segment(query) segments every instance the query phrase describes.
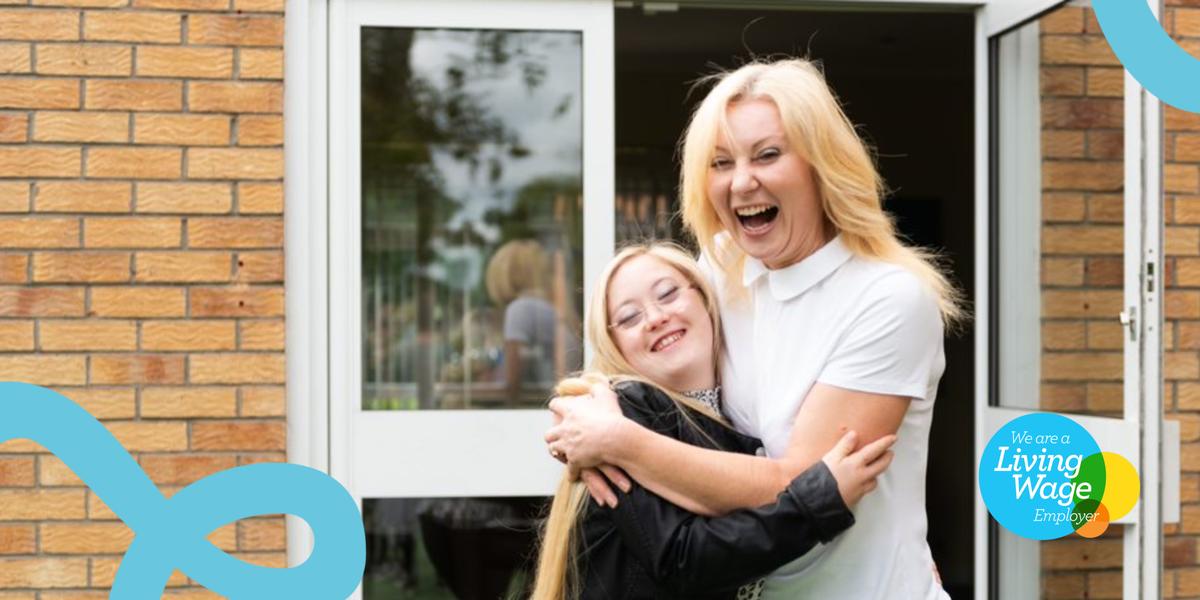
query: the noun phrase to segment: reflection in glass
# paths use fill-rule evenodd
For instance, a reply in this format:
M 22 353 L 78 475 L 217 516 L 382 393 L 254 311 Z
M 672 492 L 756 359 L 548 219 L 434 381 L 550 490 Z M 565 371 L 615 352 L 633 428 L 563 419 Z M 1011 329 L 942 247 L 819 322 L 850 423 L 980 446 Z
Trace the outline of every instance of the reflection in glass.
M 530 407 L 543 404 L 558 377 L 582 367 L 582 196 L 581 43 L 580 33 L 366 27 L 362 29 L 362 239 L 364 339 L 363 409 L 404 409 Z
M 486 600 L 527 597 L 534 565 L 539 519 L 546 509 L 546 498 L 407 498 L 403 499 L 366 499 L 363 503 L 364 524 L 367 536 L 367 565 L 363 581 L 363 600 L 407 599 L 422 600 Z

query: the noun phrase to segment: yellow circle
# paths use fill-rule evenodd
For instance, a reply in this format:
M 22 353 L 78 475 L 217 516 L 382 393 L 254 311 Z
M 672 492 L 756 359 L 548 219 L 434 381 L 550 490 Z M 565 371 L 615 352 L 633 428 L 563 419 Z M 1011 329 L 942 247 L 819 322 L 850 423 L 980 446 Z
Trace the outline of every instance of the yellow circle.
M 1140 482 L 1137 472 L 1131 463 L 1121 455 L 1109 452 L 1103 452 L 1106 477 L 1104 494 L 1101 501 L 1108 510 L 1110 520 L 1116 520 L 1121 518 L 1132 510 L 1140 496 Z

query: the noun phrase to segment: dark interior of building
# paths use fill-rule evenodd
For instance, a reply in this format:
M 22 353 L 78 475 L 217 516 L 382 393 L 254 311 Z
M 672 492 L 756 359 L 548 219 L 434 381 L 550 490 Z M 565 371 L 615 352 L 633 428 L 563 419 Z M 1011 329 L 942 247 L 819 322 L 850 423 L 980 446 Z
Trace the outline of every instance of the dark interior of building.
M 769 57 L 783 54 L 821 60 L 828 80 L 865 139 L 875 148 L 883 177 L 891 190 L 885 204 L 911 242 L 940 251 L 954 279 L 970 300 L 974 278 L 974 156 L 973 17 L 968 13 L 766 10 L 689 8 L 655 11 L 638 6 L 616 9 L 616 101 L 617 187 L 619 194 L 652 194 L 674 199 L 677 182 L 676 144 L 693 106 L 706 90 L 688 91 L 693 81 L 715 69 L 736 67 L 752 56 Z M 947 364 L 940 386 L 931 438 L 927 482 L 928 539 L 949 595 L 968 598 L 973 593 L 974 403 L 974 340 L 969 322 L 962 332 L 948 334 L 945 349 Z

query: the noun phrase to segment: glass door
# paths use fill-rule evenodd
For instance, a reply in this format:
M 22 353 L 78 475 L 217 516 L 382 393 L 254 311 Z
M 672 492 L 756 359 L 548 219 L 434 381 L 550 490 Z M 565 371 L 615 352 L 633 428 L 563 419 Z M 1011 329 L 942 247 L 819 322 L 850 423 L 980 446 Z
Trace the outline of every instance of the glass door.
M 1001 425 L 1028 412 L 1060 412 L 1086 427 L 1103 450 L 1125 456 L 1141 474 L 1142 501 L 1095 540 L 1075 536 L 1040 542 L 1017 537 L 991 520 L 981 502 L 977 508 L 977 598 L 1006 599 L 1104 595 L 1120 588 L 1123 598 L 1158 597 L 1160 530 L 1158 483 L 1160 322 L 1159 198 L 1154 155 L 1147 159 L 1148 97 L 1113 55 L 1089 5 L 1024 0 L 989 4 L 981 13 L 979 100 L 987 110 L 979 126 L 982 182 L 979 238 L 988 244 L 979 273 L 987 273 L 977 317 L 980 392 L 977 396 L 976 457 Z
M 368 536 L 368 567 L 361 593 L 364 598 L 497 597 L 523 593 L 536 532 L 535 519 L 562 470 L 539 441 L 549 419 L 544 407 L 556 380 L 584 365 L 583 297 L 613 249 L 612 7 L 609 2 L 493 1 L 415 2 L 391 0 L 359 0 L 330 4 L 330 74 L 330 198 L 330 470 L 362 503 Z

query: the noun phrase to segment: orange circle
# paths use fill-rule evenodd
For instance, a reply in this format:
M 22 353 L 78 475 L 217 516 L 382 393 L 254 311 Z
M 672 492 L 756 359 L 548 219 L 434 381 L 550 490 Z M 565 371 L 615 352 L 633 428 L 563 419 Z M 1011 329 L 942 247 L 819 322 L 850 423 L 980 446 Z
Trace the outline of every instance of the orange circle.
M 1085 523 L 1076 529 L 1075 533 L 1085 538 L 1096 538 L 1105 532 L 1109 525 L 1110 521 L 1108 508 L 1101 502 L 1095 511 L 1093 519 Z

